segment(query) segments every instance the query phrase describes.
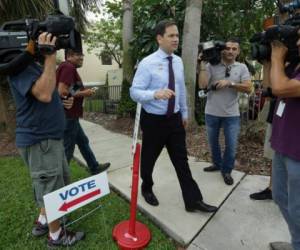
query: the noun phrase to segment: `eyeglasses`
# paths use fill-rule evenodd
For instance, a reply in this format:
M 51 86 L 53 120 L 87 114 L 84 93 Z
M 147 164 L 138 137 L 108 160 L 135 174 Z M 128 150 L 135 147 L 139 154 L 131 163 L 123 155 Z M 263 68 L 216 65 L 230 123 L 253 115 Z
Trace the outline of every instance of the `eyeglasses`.
M 225 50 L 230 51 L 230 50 L 235 51 L 239 50 L 238 49 L 237 47 L 225 47 Z
M 230 77 L 230 75 L 231 67 L 229 66 L 228 65 L 225 69 L 225 77 Z

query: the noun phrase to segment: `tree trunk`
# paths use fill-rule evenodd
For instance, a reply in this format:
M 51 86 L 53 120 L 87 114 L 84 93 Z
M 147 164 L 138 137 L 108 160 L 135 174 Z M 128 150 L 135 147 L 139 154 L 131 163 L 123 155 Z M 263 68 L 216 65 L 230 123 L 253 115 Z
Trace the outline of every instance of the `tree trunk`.
M 189 122 L 195 123 L 195 93 L 196 75 L 196 71 L 198 51 L 198 46 L 200 39 L 201 18 L 202 12 L 202 6 L 203 0 L 187 0 L 186 3 L 185 19 L 184 23 L 183 36 L 182 55 L 182 59 L 184 64 L 185 72 L 185 77 L 187 92 L 187 98 L 189 114 Z
M 125 80 L 130 83 L 132 82 L 133 74 L 133 66 L 132 57 L 130 51 L 130 42 L 133 38 L 133 15 L 132 0 L 123 0 L 123 26 L 122 30 L 123 58 L 123 81 Z
M 15 125 L 15 107 L 7 81 L 2 77 L 0 77 L 0 132 L 7 132 L 12 135 L 14 133 Z
M 8 118 L 7 111 L 6 106 L 7 108 L 7 102 L 5 96 L 6 96 L 4 92 L 5 92 L 3 86 L 4 83 L 3 83 L 1 78 L 0 89 L 0 132 L 6 129 L 8 122 Z

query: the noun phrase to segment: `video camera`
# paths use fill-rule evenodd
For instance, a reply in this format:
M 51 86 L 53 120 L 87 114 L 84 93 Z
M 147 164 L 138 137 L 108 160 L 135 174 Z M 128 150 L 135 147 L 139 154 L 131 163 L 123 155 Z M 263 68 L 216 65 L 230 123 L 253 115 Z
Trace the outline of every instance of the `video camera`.
M 291 13 L 300 8 L 300 0 L 295 0 L 289 3 L 283 4 L 282 4 L 280 0 L 278 0 L 277 3 L 277 5 L 281 13 L 287 13 L 285 12 Z
M 271 42 L 277 40 L 281 42 L 288 48 L 288 52 L 286 57 L 286 61 L 292 63 L 300 60 L 298 51 L 297 42 L 298 38 L 298 31 L 300 27 L 300 14 L 293 14 L 295 10 L 300 8 L 300 0 L 296 0 L 290 3 L 284 5 L 278 0 L 277 4 L 281 13 L 288 12 L 292 16 L 283 23 L 283 24 L 271 26 L 263 32 L 258 33 L 254 34 L 250 40 L 251 46 L 251 53 L 252 59 L 260 61 L 266 60 L 270 60 L 271 54 Z
M 269 28 L 264 32 L 255 34 L 250 40 L 251 44 L 251 55 L 254 60 L 262 61 L 263 60 L 270 60 L 271 54 L 271 42 L 275 40 L 281 41 L 288 49 L 288 53 L 286 59 L 287 61 L 292 62 L 299 59 L 298 48 L 296 44 L 298 39 L 298 32 L 299 27 L 297 23 L 297 26 L 282 24 L 284 25 L 277 25 Z M 296 21 L 300 21 L 300 18 L 299 20 Z M 295 17 L 292 18 L 295 19 Z
M 216 41 L 213 40 L 205 42 L 199 44 L 199 51 L 202 52 L 202 58 L 203 60 L 208 62 L 212 65 L 216 65 L 216 64 L 220 63 L 221 59 L 221 51 L 225 49 L 226 48 L 226 44 L 225 43 L 221 41 Z
M 30 19 L 11 21 L 4 23 L 0 29 L 0 74 L 5 75 L 10 75 L 15 74 L 21 71 L 35 59 L 29 52 L 25 51 L 26 48 L 30 39 L 34 41 L 37 45 L 37 39 L 42 32 L 47 32 L 57 37 L 56 43 L 54 48 L 50 46 L 36 46 L 36 55 L 43 54 L 49 54 L 56 50 L 69 48 L 78 50 L 82 50 L 81 35 L 75 28 L 75 23 L 72 17 L 67 16 L 61 13 L 59 9 L 57 9 L 54 15 L 49 15 L 43 22 L 36 19 Z M 58 0 L 54 2 L 55 7 L 59 8 Z

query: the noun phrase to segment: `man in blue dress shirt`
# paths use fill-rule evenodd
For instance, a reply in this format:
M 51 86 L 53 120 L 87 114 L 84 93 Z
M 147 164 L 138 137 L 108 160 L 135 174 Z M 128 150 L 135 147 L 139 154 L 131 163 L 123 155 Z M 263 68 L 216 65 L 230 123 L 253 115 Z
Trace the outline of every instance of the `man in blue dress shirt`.
M 204 203 L 199 187 L 193 178 L 189 168 L 187 154 L 185 139 L 185 127 L 187 123 L 188 114 L 187 110 L 183 63 L 180 57 L 172 53 L 178 48 L 179 40 L 179 33 L 175 22 L 165 20 L 158 23 L 155 30 L 156 39 L 159 45 L 159 49 L 155 52 L 142 60 L 139 65 L 130 90 L 131 98 L 135 101 L 141 103 L 143 108 L 141 114 L 141 128 L 143 133 L 142 138 L 141 168 L 142 188 L 142 194 L 148 204 L 154 206 L 158 206 L 159 202 L 152 190 L 153 182 L 152 174 L 155 163 L 165 145 L 169 155 L 177 174 L 181 188 L 186 211 L 191 212 L 197 210 L 208 212 L 215 212 L 217 208 Z

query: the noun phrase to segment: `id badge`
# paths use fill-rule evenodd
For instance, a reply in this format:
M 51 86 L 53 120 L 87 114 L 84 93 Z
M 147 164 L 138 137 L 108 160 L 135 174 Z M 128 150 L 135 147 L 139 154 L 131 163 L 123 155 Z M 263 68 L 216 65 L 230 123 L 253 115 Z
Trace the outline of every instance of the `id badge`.
M 276 114 L 277 116 L 282 117 L 285 107 L 286 104 L 284 103 L 286 102 L 280 101 L 277 109 Z

